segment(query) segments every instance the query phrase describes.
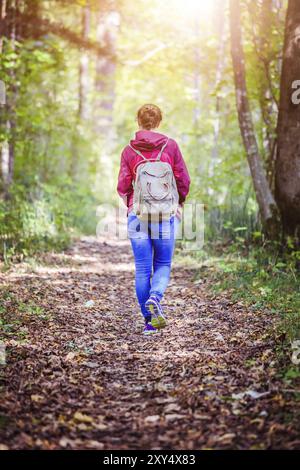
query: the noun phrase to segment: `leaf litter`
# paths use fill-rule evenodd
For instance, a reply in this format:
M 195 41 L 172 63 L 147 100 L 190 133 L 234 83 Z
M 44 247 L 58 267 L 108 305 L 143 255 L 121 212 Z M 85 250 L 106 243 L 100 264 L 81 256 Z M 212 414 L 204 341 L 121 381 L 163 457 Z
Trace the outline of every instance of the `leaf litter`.
M 163 304 L 170 324 L 163 331 L 153 337 L 143 337 L 141 333 L 143 325 L 135 300 L 132 256 L 128 242 L 83 238 L 62 254 L 45 254 L 40 261 L 42 269 L 22 264 L 13 266 L 4 274 L 0 275 L 1 286 L 2 336 L 5 346 L 5 364 L 1 365 L 0 449 L 244 449 L 296 449 L 299 445 L 299 406 L 293 393 L 285 392 L 275 366 L 277 362 L 274 341 L 271 333 L 274 317 L 265 312 L 255 312 L 238 302 L 232 302 L 225 292 L 217 296 L 210 294 L 210 279 L 202 276 L 201 281 L 194 278 L 199 272 L 196 266 L 190 267 L 174 263 L 171 281 Z

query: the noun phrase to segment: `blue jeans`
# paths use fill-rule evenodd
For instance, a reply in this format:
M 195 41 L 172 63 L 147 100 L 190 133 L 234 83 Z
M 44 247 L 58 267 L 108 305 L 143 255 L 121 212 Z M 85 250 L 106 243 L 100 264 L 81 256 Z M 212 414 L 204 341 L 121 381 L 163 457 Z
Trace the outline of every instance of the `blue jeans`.
M 173 217 L 169 220 L 149 223 L 140 221 L 134 213 L 128 214 L 128 236 L 131 242 L 135 261 L 135 285 L 137 298 L 143 315 L 146 321 L 149 319 L 149 315 L 145 307 L 145 303 L 151 295 L 155 295 L 160 300 L 161 300 L 169 282 L 172 258 L 174 252 L 176 231 L 177 227 L 180 222 L 177 217 Z

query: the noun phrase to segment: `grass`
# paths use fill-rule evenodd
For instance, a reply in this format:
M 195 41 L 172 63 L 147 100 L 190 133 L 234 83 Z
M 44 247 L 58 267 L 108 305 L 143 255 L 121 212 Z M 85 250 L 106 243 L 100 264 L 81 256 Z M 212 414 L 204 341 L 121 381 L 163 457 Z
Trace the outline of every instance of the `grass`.
M 250 306 L 259 315 L 261 311 L 267 311 L 276 317 L 274 333 L 276 341 L 281 374 L 288 385 L 300 377 L 300 366 L 292 363 L 292 348 L 296 341 L 300 341 L 300 274 L 295 267 L 295 255 L 288 256 L 284 259 L 279 257 L 278 252 L 274 247 L 245 247 L 244 240 L 240 239 L 236 242 L 226 245 L 218 244 L 207 244 L 204 250 L 192 253 L 177 250 L 176 261 L 180 266 L 185 264 L 195 270 L 195 261 L 197 265 L 195 279 L 205 277 L 209 280 L 208 287 L 214 295 L 225 291 L 229 298 L 234 301 L 242 301 L 245 305 Z M 300 352 L 297 357 L 300 359 Z
M 28 334 L 26 326 L 29 323 L 35 318 L 45 321 L 49 320 L 49 316 L 45 313 L 43 308 L 32 301 L 26 303 L 18 299 L 15 294 L 5 289 L 0 289 L 0 323 L 1 331 L 0 342 L 6 338 L 13 338 L 21 342 L 25 340 Z
M 280 265 L 276 265 L 262 266 L 254 257 L 231 259 L 225 256 L 224 258 L 214 260 L 215 269 L 213 273 L 213 281 L 212 290 L 216 293 L 224 290 L 229 291 L 233 300 L 242 300 L 248 305 L 258 312 L 262 310 L 267 310 L 280 318 L 279 329 L 280 334 L 284 335 L 288 341 L 293 341 L 300 338 L 300 276 Z
M 262 247 L 243 250 L 240 243 L 215 250 L 211 245 L 206 251 L 199 251 L 194 253 L 193 257 L 198 263 L 199 275 L 205 273 L 211 281 L 210 288 L 216 294 L 223 291 L 227 291 L 233 301 L 241 300 L 259 313 L 260 310 L 267 310 L 280 318 L 280 332 L 286 336 L 288 341 L 300 340 L 300 273 L 296 271 L 293 263 L 288 260 L 281 260 L 275 251 L 268 251 Z M 185 256 L 185 252 L 179 252 L 177 257 L 179 265 Z

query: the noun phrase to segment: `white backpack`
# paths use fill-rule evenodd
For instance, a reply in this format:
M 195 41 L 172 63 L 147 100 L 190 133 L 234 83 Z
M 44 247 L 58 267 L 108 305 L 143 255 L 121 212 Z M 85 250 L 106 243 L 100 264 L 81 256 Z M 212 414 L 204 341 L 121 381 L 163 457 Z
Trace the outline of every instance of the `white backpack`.
M 138 165 L 134 187 L 133 209 L 135 213 L 140 220 L 147 220 L 156 221 L 169 219 L 176 214 L 179 197 L 176 182 L 171 165 L 169 163 L 160 161 L 162 154 L 167 145 L 168 140 L 160 151 L 156 159 L 148 159 L 142 155 L 142 153 L 130 146 L 137 154 L 143 158 L 144 162 Z

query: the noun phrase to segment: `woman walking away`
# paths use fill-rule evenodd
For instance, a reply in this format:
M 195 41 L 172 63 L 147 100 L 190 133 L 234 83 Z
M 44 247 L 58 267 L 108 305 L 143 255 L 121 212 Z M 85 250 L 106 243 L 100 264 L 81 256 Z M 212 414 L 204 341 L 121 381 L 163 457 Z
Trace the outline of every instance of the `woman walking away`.
M 132 246 L 135 262 L 135 282 L 137 298 L 145 321 L 144 334 L 151 334 L 164 327 L 166 322 L 160 303 L 169 282 L 172 258 L 174 252 L 176 229 L 180 221 L 181 208 L 189 191 L 190 179 L 186 166 L 179 148 L 175 140 L 155 131 L 161 123 L 162 115 L 160 108 L 156 105 L 146 104 L 139 109 L 137 115 L 139 130 L 122 152 L 117 191 L 124 200 L 128 208 L 128 234 Z

